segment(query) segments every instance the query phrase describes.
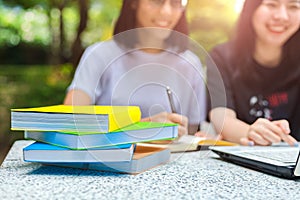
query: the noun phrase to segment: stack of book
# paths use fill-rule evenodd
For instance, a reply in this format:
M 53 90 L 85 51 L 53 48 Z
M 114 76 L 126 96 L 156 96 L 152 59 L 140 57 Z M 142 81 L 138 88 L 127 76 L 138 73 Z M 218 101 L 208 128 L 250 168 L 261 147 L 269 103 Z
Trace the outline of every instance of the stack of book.
M 160 164 L 167 162 L 170 156 L 170 152 L 168 149 L 159 147 L 149 147 L 136 145 L 136 143 L 163 140 L 172 140 L 178 136 L 178 129 L 176 124 L 172 124 L 148 122 L 140 122 L 141 114 L 139 107 L 133 106 L 77 106 L 58 105 L 52 106 L 34 108 L 16 109 L 11 109 L 11 130 L 23 130 L 25 139 L 32 139 L 37 141 L 23 149 L 24 160 L 30 162 L 37 162 L 47 164 L 70 167 L 74 167 L 126 173 L 139 173 Z

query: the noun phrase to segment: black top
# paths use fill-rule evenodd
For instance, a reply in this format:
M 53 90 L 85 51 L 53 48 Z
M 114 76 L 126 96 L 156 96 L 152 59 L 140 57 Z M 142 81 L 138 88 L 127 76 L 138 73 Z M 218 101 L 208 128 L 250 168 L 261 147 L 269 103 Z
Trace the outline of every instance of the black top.
M 233 62 L 234 58 L 231 55 L 231 48 L 230 43 L 225 43 L 214 48 L 210 54 L 211 58 L 213 59 L 214 63 L 210 60 L 207 64 L 208 70 L 208 85 L 210 109 L 221 106 L 227 107 L 235 110 L 239 119 L 247 123 L 252 124 L 258 118 L 266 118 L 271 120 L 286 119 L 290 122 L 291 130 L 291 135 L 300 141 L 300 60 L 292 62 L 288 54 L 284 56 L 281 63 L 277 67 L 271 68 L 262 66 L 253 59 L 249 59 L 243 66 L 238 66 Z M 223 94 L 226 90 L 226 96 Z

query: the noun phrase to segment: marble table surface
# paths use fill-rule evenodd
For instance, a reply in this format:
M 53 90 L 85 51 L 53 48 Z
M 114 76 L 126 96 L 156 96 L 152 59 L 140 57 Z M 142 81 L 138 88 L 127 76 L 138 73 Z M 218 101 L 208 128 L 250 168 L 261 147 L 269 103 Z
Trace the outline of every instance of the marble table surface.
M 288 180 L 261 173 L 220 160 L 216 155 L 209 151 L 202 151 L 172 154 L 170 161 L 166 164 L 154 168 L 145 172 L 135 175 L 121 174 L 87 170 L 46 166 L 40 164 L 24 162 L 22 156 L 22 148 L 29 144 L 31 141 L 16 141 L 0 168 L 0 199 L 82 199 L 182 199 L 273 199 L 300 199 L 300 181 Z

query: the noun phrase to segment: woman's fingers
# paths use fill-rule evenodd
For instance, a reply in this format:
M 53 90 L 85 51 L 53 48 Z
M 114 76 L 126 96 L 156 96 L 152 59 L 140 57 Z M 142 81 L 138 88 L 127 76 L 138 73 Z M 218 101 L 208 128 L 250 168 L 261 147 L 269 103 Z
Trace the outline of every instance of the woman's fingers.
M 291 146 L 296 146 L 298 144 L 296 138 L 295 140 L 292 136 L 284 134 L 283 132 L 281 135 L 282 140 L 287 143 Z
M 262 133 L 259 133 L 255 131 L 252 130 L 248 132 L 248 139 L 258 145 L 270 145 L 271 143 L 270 141 L 264 138 L 261 134 Z
M 187 134 L 188 132 L 187 128 L 180 125 L 178 127 L 178 136 L 180 137 Z
M 295 139 L 291 136 L 289 135 L 291 131 L 290 132 L 289 122 L 286 120 L 275 120 L 277 121 L 273 121 L 272 123 L 277 126 L 282 130 L 279 135 L 280 135 L 281 139 L 285 142 L 292 146 L 294 146 L 298 144 L 296 139 Z
M 290 132 L 289 122 L 286 120 L 275 120 L 277 121 L 273 121 L 272 123 L 279 127 L 285 134 L 290 134 L 291 130 Z
M 255 143 L 251 140 L 250 140 L 246 137 L 244 137 L 240 139 L 240 144 L 246 146 L 253 146 Z
M 185 116 L 175 113 L 169 113 L 168 116 L 168 120 L 173 123 L 176 123 L 184 127 L 187 127 L 188 125 L 188 118 Z
M 294 146 L 297 142 L 293 137 L 289 135 L 290 132 L 288 120 L 284 120 L 270 121 L 266 119 L 260 118 L 254 122 L 250 127 L 247 135 L 247 139 L 244 138 L 240 140 L 242 144 L 246 146 L 249 141 L 253 141 L 255 144 L 262 145 L 269 145 L 273 143 L 277 143 L 282 141 L 282 140 L 286 142 L 290 145 Z
M 140 121 L 149 121 L 165 123 L 174 123 L 178 124 L 178 135 L 180 136 L 184 135 L 188 133 L 188 118 L 185 116 L 179 114 L 173 113 L 161 112 L 161 113 L 145 118 L 144 118 Z
M 251 125 L 250 126 L 248 133 L 248 139 L 252 140 L 255 144 L 264 145 L 269 145 L 272 143 L 276 143 L 281 141 L 280 134 L 282 132 L 281 128 L 280 128 L 268 120 L 263 118 L 259 118 Z
M 248 134 L 250 139 L 253 139 L 257 144 L 257 140 L 260 145 L 266 145 L 272 143 L 277 143 L 281 141 L 281 136 L 280 138 L 281 130 L 281 129 L 275 125 L 268 121 L 269 122 L 263 122 L 262 124 L 256 125 L 252 127 Z

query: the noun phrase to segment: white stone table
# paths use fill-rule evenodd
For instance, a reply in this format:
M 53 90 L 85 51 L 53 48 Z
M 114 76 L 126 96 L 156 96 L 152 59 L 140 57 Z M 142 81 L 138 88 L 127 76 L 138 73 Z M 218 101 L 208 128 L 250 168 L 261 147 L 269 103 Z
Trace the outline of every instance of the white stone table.
M 202 151 L 179 154 L 173 154 L 169 163 L 154 168 L 138 175 L 131 175 L 67 168 L 48 166 L 44 166 L 40 164 L 24 162 L 22 158 L 22 148 L 30 143 L 30 141 L 16 141 L 0 168 L 0 200 L 13 199 L 108 199 L 161 199 L 165 200 L 170 199 L 262 199 L 270 200 L 277 199 L 300 199 L 300 182 L 293 180 L 287 180 L 258 172 L 223 161 L 209 151 Z

